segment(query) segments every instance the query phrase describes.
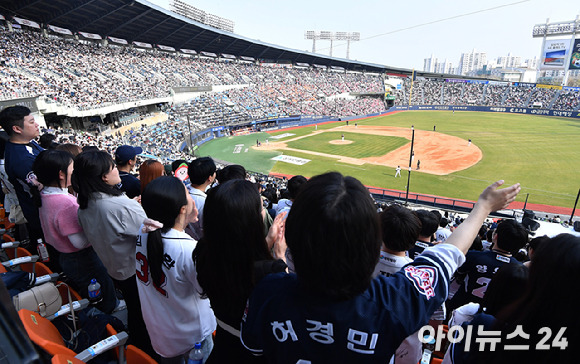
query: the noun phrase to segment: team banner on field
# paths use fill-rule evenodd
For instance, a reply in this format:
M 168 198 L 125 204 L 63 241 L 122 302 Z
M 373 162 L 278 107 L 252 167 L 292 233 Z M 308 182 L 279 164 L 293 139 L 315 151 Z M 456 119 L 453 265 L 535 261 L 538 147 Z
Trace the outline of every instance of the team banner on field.
M 568 49 L 569 40 L 560 39 L 562 40 L 546 40 L 541 62 L 540 69 L 565 69 L 565 61 Z
M 285 155 L 280 155 L 271 159 L 271 160 L 284 162 L 297 165 L 303 165 L 311 161 L 310 160 L 291 156 Z
M 571 56 L 569 68 L 571 70 L 579 70 L 580 68 L 580 39 L 576 39 L 572 49 L 571 52 Z

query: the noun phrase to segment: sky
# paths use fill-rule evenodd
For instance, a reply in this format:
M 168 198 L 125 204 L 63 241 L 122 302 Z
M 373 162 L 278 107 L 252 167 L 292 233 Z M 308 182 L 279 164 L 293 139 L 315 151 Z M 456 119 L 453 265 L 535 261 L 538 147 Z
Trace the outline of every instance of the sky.
M 542 38 L 532 38 L 532 29 L 535 24 L 545 23 L 547 18 L 552 22 L 574 20 L 580 13 L 580 2 L 569 0 L 489 0 L 485 2 L 469 0 L 414 0 L 400 1 L 294 0 L 290 1 L 254 0 L 184 0 L 190 4 L 209 13 L 234 21 L 235 34 L 302 51 L 312 51 L 312 41 L 304 39 L 305 30 L 360 32 L 361 41 L 350 44 L 350 59 L 395 67 L 423 70 L 423 60 L 432 54 L 441 61 L 446 59 L 457 66 L 461 54 L 475 49 L 480 52 L 486 52 L 488 61 L 509 54 L 527 59 L 540 56 Z M 333 57 L 346 58 L 346 43 L 334 41 Z M 317 53 L 329 55 L 330 41 L 316 41 Z M 169 0 L 147 0 L 169 10 Z

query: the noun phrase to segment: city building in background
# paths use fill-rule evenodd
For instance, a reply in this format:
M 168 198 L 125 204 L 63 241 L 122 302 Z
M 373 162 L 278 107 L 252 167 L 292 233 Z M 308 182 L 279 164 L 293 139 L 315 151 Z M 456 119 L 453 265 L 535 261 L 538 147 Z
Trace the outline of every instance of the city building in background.
M 459 62 L 457 70 L 457 74 L 464 75 L 472 75 L 477 74 L 477 71 L 482 70 L 487 66 L 487 53 L 483 52 L 477 52 L 474 48 L 471 52 L 467 53 L 462 53 Z

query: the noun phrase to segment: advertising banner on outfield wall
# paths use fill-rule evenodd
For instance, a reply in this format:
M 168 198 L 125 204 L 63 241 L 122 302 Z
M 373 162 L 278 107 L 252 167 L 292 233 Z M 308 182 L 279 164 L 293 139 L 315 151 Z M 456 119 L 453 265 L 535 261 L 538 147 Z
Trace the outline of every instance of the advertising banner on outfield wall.
M 569 44 L 569 40 L 561 39 L 557 40 L 546 40 L 544 49 L 542 53 L 542 58 L 540 66 L 540 69 L 545 70 L 565 69 L 565 61 L 568 49 Z
M 514 113 L 535 115 L 554 116 L 574 118 L 580 118 L 580 112 L 576 111 L 565 111 L 541 109 L 527 108 L 505 107 L 501 106 L 497 107 L 481 106 L 458 106 L 436 105 L 415 105 L 410 107 L 402 106 L 396 106 L 389 109 L 388 112 L 403 110 L 418 111 L 425 111 L 429 110 L 442 111 L 446 110 L 451 111 L 455 110 L 460 111 L 494 112 Z
M 572 70 L 580 70 L 580 39 L 576 39 L 572 49 L 571 51 L 571 55 L 569 69 Z

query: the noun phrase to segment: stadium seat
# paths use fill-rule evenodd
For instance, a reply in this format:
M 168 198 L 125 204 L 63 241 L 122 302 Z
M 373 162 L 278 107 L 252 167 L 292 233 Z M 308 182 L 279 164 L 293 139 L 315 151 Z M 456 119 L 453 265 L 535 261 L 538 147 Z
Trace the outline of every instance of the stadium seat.
M 15 242 L 15 240 L 11 235 L 7 234 L 3 234 L 2 237 L 3 242 Z
M 46 274 L 50 274 L 54 273 L 43 263 L 38 261 L 37 262 L 31 263 L 26 263 L 21 265 L 23 271 L 30 273 L 35 273 L 37 277 L 38 276 L 41 276 Z
M 6 249 L 6 252 L 8 256 L 10 259 L 14 259 L 18 257 L 29 256 L 33 255 L 30 252 L 24 248 L 20 247 L 15 248 L 17 249 L 10 249 L 12 248 Z
M 51 360 L 51 364 L 83 364 L 86 362 L 84 362 L 79 359 L 78 359 L 71 355 L 62 354 L 58 354 L 54 356 L 53 356 Z
M 69 286 L 64 284 L 57 287 L 61 296 L 63 304 L 64 305 L 69 303 L 68 295 L 68 291 L 70 288 L 71 297 L 73 301 L 79 301 L 83 298 L 79 295 L 79 293 Z M 57 281 L 57 285 L 64 282 L 58 281 Z
M 76 353 L 70 349 L 67 348 L 61 335 L 55 326 L 47 319 L 43 317 L 38 313 L 24 309 L 20 309 L 18 313 L 26 331 L 33 342 L 51 355 L 63 354 L 75 357 Z
M 140 349 L 133 345 L 127 345 L 126 350 L 126 356 L 127 364 L 156 364 L 157 362 L 153 359 L 150 356 Z
M 78 354 L 66 347 L 63 339 L 57 328 L 47 319 L 35 312 L 26 309 L 22 309 L 17 312 L 23 324 L 23 325 L 31 340 L 33 342 L 49 354 L 53 356 L 62 355 L 58 360 L 64 360 L 71 357 L 81 361 L 75 361 L 81 363 L 92 359 L 92 357 L 117 346 L 123 346 L 127 340 L 128 336 L 125 332 L 119 333 L 116 340 L 111 340 L 110 336 Z M 124 363 L 124 355 L 120 355 L 119 363 Z M 139 363 L 149 363 L 140 359 Z
M 140 349 L 133 345 L 127 345 L 125 353 L 127 364 L 156 364 L 157 362 L 153 359 L 146 353 Z M 112 336 L 117 334 L 117 332 L 110 324 L 106 324 L 106 329 L 107 333 Z M 115 348 L 115 354 L 118 359 L 119 353 L 119 348 Z

